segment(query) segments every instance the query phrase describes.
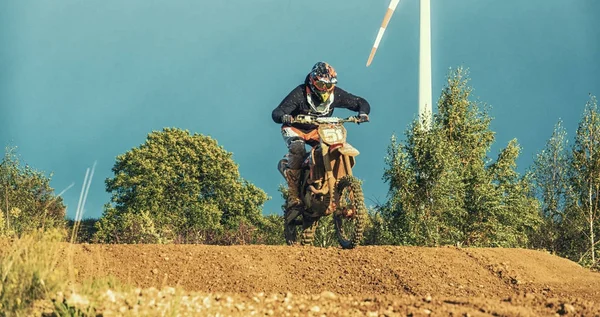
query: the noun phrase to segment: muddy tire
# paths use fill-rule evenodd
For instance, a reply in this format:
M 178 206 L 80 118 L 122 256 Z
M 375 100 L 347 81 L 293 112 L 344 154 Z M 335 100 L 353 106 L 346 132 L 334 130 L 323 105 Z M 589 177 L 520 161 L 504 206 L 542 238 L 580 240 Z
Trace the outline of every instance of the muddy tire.
M 315 234 L 318 223 L 318 219 L 311 218 L 306 216 L 303 222 L 303 227 L 301 239 L 301 245 L 312 245 L 315 237 Z
M 353 176 L 347 175 L 340 179 L 336 189 L 340 196 L 339 206 L 348 211 L 345 213 L 334 214 L 334 223 L 338 241 L 343 249 L 351 249 L 359 245 L 363 237 L 366 213 L 366 208 L 364 204 L 364 198 L 362 189 L 359 180 Z

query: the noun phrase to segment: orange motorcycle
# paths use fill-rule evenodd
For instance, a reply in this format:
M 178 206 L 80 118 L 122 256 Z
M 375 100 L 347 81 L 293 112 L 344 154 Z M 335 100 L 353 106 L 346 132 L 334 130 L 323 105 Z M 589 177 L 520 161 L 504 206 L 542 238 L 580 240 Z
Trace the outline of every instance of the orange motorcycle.
M 313 147 L 304 161 L 300 178 L 300 196 L 303 201 L 302 207 L 287 211 L 284 215 L 284 235 L 288 245 L 296 244 L 300 235 L 300 244 L 309 245 L 313 242 L 318 221 L 321 217 L 332 215 L 338 240 L 342 248 L 350 249 L 360 244 L 363 235 L 366 213 L 363 193 L 360 181 L 351 174 L 359 151 L 346 142 L 347 131 L 343 125 L 347 122 L 360 123 L 357 117 L 349 117 L 344 119 L 335 117 L 318 117 L 306 115 L 298 115 L 293 122 L 316 125 L 319 137 L 319 144 Z M 283 174 L 283 169 L 287 163 L 286 159 L 282 159 L 279 163 L 279 171 Z

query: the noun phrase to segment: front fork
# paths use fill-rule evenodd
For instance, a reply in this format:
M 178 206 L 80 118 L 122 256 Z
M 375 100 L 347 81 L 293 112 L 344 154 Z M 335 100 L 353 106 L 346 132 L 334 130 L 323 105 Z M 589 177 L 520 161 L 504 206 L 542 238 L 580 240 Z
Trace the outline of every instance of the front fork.
M 323 161 L 325 166 L 326 174 L 326 181 L 328 184 L 329 193 L 330 197 L 330 203 L 328 208 L 326 211 L 326 215 L 329 215 L 334 212 L 338 213 L 344 211 L 340 208 L 338 208 L 340 197 L 340 193 L 336 189 L 337 182 L 338 180 L 334 177 L 333 170 L 329 153 L 329 147 L 323 143 L 321 144 L 323 156 Z M 352 175 L 351 166 L 349 156 L 345 155 L 341 155 L 344 171 L 345 169 L 346 175 Z

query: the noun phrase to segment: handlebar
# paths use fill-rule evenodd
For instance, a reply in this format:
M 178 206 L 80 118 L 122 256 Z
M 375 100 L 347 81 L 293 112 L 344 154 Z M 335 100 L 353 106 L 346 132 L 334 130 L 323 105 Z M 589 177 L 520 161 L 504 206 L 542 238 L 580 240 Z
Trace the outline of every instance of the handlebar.
M 292 123 L 313 124 L 338 124 L 348 122 L 358 123 L 357 124 L 361 123 L 359 118 L 355 116 L 351 116 L 346 118 L 332 117 L 319 117 L 307 115 L 297 115 L 292 121 Z

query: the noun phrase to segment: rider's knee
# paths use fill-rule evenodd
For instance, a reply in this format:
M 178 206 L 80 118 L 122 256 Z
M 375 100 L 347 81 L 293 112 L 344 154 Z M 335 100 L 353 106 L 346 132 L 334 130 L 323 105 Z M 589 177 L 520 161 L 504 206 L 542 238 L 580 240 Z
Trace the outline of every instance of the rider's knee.
M 289 150 L 290 154 L 294 155 L 298 155 L 302 156 L 306 154 L 305 141 L 303 140 L 295 140 L 290 142 L 289 146 Z

